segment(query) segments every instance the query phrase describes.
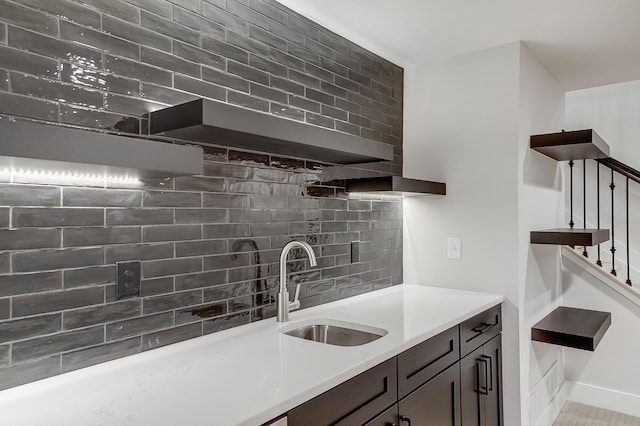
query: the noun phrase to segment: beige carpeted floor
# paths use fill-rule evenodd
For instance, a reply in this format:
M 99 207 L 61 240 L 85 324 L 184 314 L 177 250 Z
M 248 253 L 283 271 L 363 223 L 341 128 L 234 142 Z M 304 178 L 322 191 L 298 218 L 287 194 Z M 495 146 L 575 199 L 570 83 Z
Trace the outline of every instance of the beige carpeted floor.
M 640 418 L 627 415 L 591 406 L 568 401 L 563 407 L 553 426 L 640 426 Z

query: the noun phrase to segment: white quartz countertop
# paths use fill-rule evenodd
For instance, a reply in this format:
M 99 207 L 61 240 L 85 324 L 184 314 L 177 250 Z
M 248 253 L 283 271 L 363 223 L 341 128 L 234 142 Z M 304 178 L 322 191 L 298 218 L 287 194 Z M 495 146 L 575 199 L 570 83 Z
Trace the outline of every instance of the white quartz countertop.
M 503 296 L 448 289 L 404 284 L 323 305 L 292 312 L 288 323 L 277 323 L 273 318 L 75 371 L 0 392 L 0 424 L 13 426 L 170 425 L 260 425 L 379 363 L 503 301 Z M 330 324 L 352 323 L 387 330 L 387 335 L 363 346 L 341 347 L 312 342 L 281 334 L 300 325 L 313 323 L 328 319 Z

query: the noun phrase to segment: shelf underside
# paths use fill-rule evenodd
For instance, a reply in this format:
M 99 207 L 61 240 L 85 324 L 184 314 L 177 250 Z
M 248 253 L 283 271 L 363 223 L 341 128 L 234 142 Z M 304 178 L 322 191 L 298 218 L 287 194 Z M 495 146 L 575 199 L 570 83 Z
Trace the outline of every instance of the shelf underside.
M 581 130 L 538 135 L 531 136 L 530 141 L 530 148 L 559 161 L 563 161 L 585 159 L 597 159 L 609 157 L 609 146 L 595 131 L 589 129 L 587 130 Z
M 605 333 L 611 324 L 611 313 L 567 307 L 559 307 L 552 312 L 531 328 L 531 336 L 532 340 L 580 349 L 594 351 L 600 342 Z
M 354 192 L 377 193 L 392 195 L 417 196 L 426 195 L 446 195 L 446 183 L 405 178 L 398 176 L 384 176 L 382 177 L 352 179 L 348 179 L 346 183 L 346 188 L 347 192 Z
M 531 244 L 537 244 L 563 245 L 580 246 L 594 246 L 609 240 L 609 230 L 607 229 L 558 228 L 535 231 L 531 231 Z

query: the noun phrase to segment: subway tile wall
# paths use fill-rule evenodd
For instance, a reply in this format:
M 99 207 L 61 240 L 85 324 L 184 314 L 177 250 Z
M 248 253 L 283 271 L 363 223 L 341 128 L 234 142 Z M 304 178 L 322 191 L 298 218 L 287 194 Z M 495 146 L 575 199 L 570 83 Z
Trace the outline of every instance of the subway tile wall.
M 345 178 L 402 173 L 403 70 L 271 0 L 0 0 L 0 115 L 127 134 L 144 134 L 147 112 L 204 97 L 392 144 L 395 154 L 392 162 L 345 167 L 229 149 L 214 144 L 205 146 L 205 175 L 144 182 L 137 186 L 45 182 L 28 176 L 10 178 L 0 171 L 0 390 L 5 388 L 274 316 L 279 252 L 286 242 L 296 239 L 309 241 L 318 257 L 318 268 L 310 268 L 302 253 L 293 251 L 288 271 L 291 285 L 302 284 L 301 299 L 303 308 L 402 283 L 402 202 L 394 197 L 346 195 Z M 130 260 L 142 261 L 141 297 L 117 301 L 115 297 L 115 262 Z M 360 262 L 351 262 L 350 242 L 361 241 Z

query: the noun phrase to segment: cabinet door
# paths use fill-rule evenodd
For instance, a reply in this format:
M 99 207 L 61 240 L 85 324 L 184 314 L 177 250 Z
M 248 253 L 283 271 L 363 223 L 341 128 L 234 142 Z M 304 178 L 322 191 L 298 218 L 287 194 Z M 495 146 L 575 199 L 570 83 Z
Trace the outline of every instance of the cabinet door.
M 461 386 L 462 422 L 464 426 L 503 426 L 502 409 L 501 336 L 498 335 L 482 346 L 472 352 L 460 361 L 461 371 Z
M 462 424 L 465 426 L 479 426 L 483 425 L 484 414 L 482 394 L 485 382 L 483 377 L 485 370 L 481 360 L 484 353 L 484 348 L 480 347 L 465 357 L 460 361 L 461 375 L 461 408 Z
M 398 408 L 397 403 L 372 420 L 365 424 L 365 426 L 398 426 Z
M 501 335 L 498 335 L 484 345 L 484 359 L 488 362 L 489 370 L 489 381 L 488 394 L 484 396 L 485 402 L 485 421 L 484 426 L 503 426 L 502 387 L 502 370 Z
M 403 426 L 461 426 L 460 411 L 460 365 L 456 363 L 445 370 L 399 402 L 399 424 Z

